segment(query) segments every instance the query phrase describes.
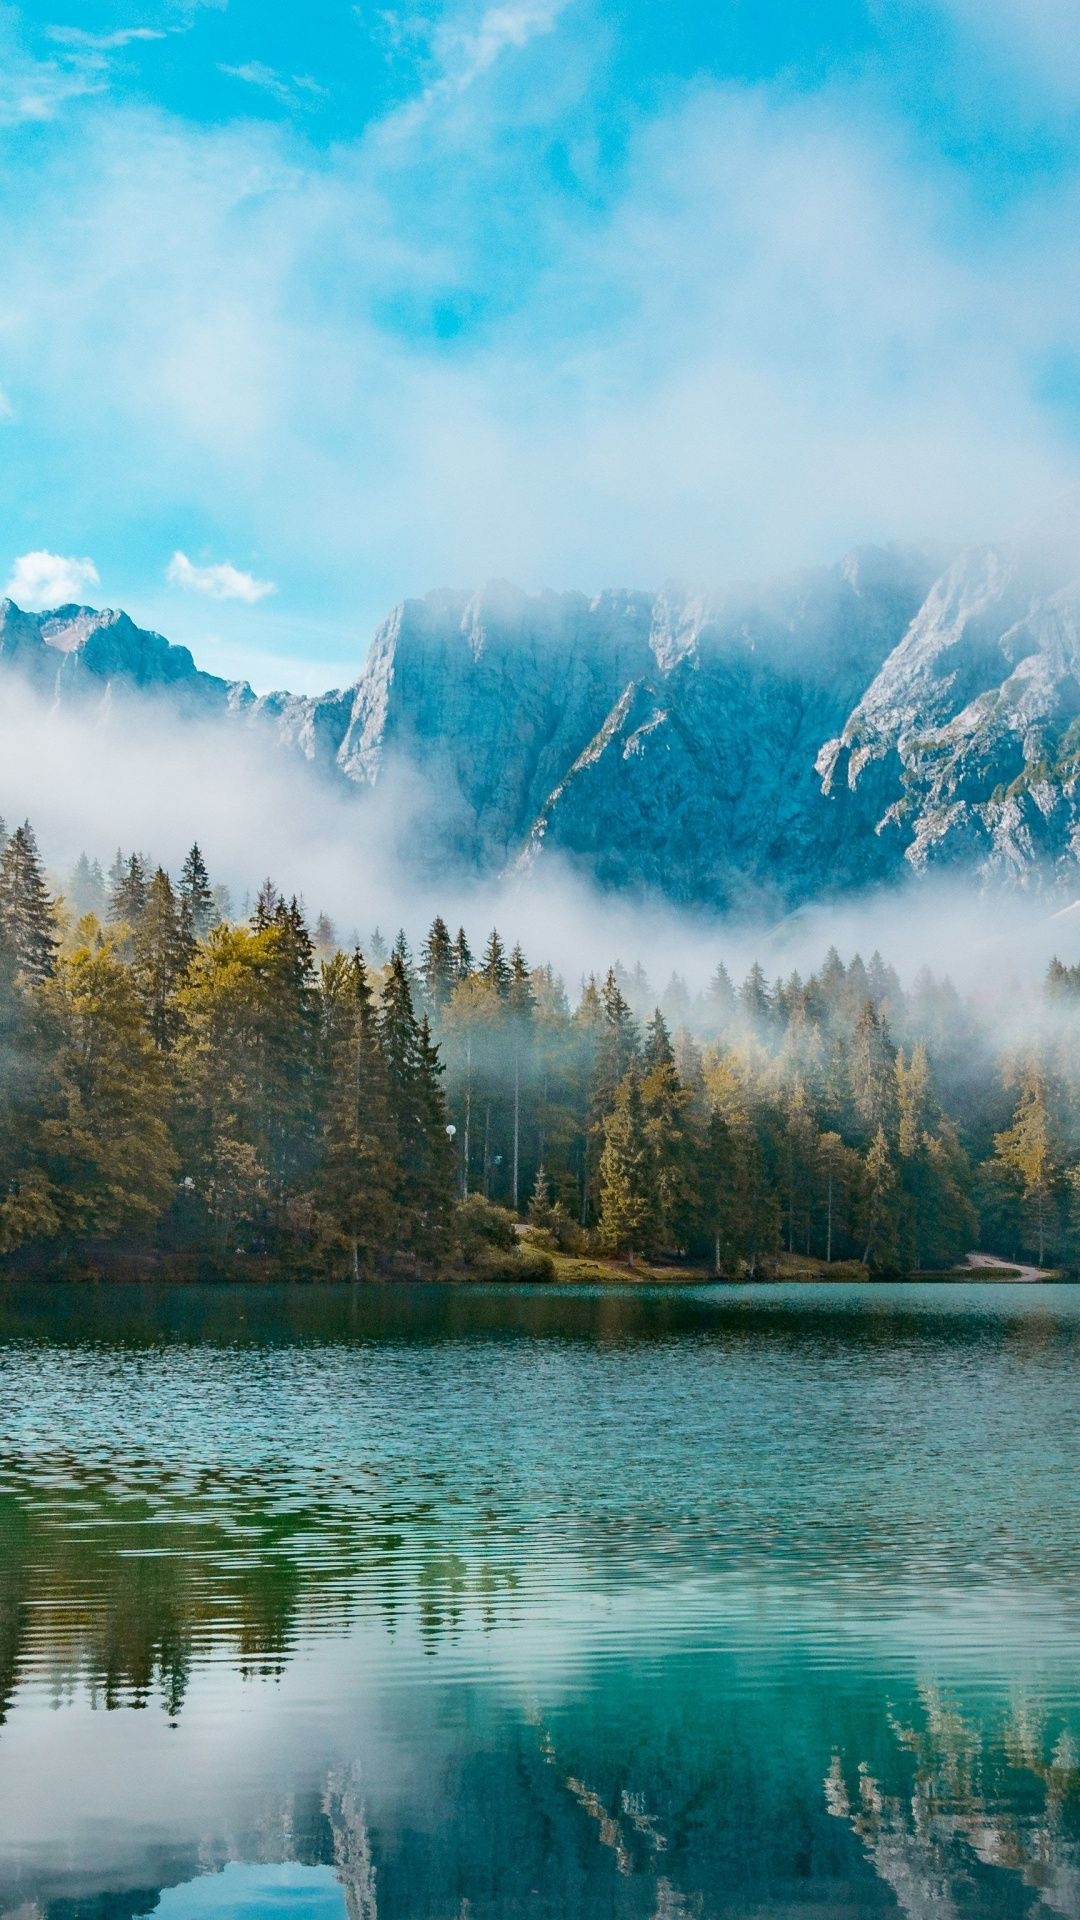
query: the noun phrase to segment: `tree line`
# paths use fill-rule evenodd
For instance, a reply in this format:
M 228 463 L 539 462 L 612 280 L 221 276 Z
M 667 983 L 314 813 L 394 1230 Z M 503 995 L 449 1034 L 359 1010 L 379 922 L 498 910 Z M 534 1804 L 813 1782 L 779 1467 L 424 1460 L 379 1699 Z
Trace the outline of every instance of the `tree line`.
M 47 879 L 30 824 L 0 834 L 0 1258 L 60 1265 L 117 1246 L 201 1270 L 257 1261 L 276 1271 L 359 1279 L 390 1271 L 551 1274 L 551 1255 L 590 1252 L 754 1276 L 774 1270 L 782 1255 L 891 1273 L 951 1269 L 979 1240 L 1000 1256 L 1077 1265 L 1080 1255 L 1080 969 L 1055 962 L 1019 1043 L 1001 1048 L 951 985 L 924 970 L 908 992 L 881 956 L 844 962 L 833 949 L 815 974 L 770 981 L 757 963 L 738 986 L 721 963 L 703 994 L 675 977 L 657 997 L 640 968 L 585 979 L 572 1002 L 561 978 L 492 931 L 479 953 L 437 916 L 415 956 L 402 932 L 390 948 L 378 932 L 342 951 L 325 915 L 313 923 L 268 880 L 238 918 L 194 845 L 176 878 L 138 852 L 118 853 L 108 872 L 83 855 L 59 896 Z

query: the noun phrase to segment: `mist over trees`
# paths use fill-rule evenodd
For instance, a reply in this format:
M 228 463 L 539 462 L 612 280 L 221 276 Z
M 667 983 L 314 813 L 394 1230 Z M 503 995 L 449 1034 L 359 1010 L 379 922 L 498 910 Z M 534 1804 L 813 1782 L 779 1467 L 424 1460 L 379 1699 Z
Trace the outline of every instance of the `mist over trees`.
M 924 970 L 907 992 L 882 956 L 844 961 L 833 948 L 811 976 L 770 981 L 756 963 L 737 986 L 721 961 L 703 994 L 674 976 L 658 995 L 638 967 L 583 979 L 572 999 L 560 977 L 491 930 L 481 944 L 437 916 L 414 956 L 403 931 L 390 942 L 379 930 L 342 952 L 334 928 L 265 881 L 240 919 L 193 845 L 175 879 L 143 853 L 118 851 L 107 870 L 84 854 L 57 898 L 28 823 L 0 834 L 0 1258 L 62 1270 L 110 1251 L 180 1272 L 259 1270 L 360 1280 L 391 1272 L 551 1278 L 558 1256 L 593 1254 L 751 1277 L 810 1263 L 859 1262 L 873 1274 L 950 1270 L 977 1244 L 1005 1258 L 1076 1267 L 1080 1261 L 1080 967 L 1055 962 L 1017 1042 L 1004 1046 L 947 982 Z

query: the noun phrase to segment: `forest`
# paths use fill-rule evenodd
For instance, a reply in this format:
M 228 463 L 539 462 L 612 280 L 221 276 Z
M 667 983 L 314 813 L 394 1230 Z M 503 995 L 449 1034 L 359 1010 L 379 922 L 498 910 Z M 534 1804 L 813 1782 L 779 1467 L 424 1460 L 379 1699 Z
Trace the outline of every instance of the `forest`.
M 343 951 L 325 914 L 311 923 L 268 879 L 239 916 L 194 844 L 175 878 L 142 854 L 118 852 L 108 872 L 84 854 L 62 885 L 47 874 L 29 822 L 9 832 L 0 824 L 0 1270 L 371 1280 L 384 1276 L 551 1280 L 580 1256 L 751 1279 L 794 1270 L 799 1260 L 882 1276 L 950 1272 L 972 1248 L 1073 1272 L 1080 1263 L 1080 966 L 1055 963 L 1023 1014 L 969 1003 L 946 978 L 925 969 L 905 988 L 886 960 L 828 953 L 814 974 L 770 980 L 758 963 L 736 984 L 721 959 L 704 992 L 675 977 L 657 994 L 640 967 L 583 978 L 572 995 L 553 969 L 491 931 L 478 949 L 437 916 L 414 954 L 403 932 L 389 946 L 378 931 Z

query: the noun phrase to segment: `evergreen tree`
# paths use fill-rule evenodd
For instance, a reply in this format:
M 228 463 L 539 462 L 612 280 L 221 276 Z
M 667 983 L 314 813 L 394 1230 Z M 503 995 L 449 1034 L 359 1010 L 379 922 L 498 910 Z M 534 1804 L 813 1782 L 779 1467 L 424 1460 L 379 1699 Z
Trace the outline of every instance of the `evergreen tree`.
M 787 1250 L 809 1253 L 818 1174 L 819 1135 L 805 1087 L 801 1080 L 797 1080 L 782 1120 L 783 1195 Z
M 642 1060 L 643 1073 L 640 1095 L 645 1137 L 651 1158 L 658 1238 L 671 1248 L 685 1248 L 692 1238 L 698 1205 L 694 1143 L 688 1117 L 690 1097 L 680 1082 L 664 1022 L 658 1010 L 648 1029 Z
M 715 1037 L 728 1033 L 734 1021 L 737 1005 L 736 993 L 729 973 L 724 963 L 719 961 L 710 982 L 705 998 L 705 1015 L 708 1031 Z
M 311 971 L 311 941 L 298 906 L 276 900 L 270 921 L 256 929 L 216 927 L 196 951 L 178 999 L 182 1023 L 177 1045 L 181 1090 L 181 1138 L 188 1175 L 225 1252 L 239 1230 L 256 1252 L 295 1246 L 306 1230 L 317 1141 L 316 1087 L 318 1002 Z
M 480 964 L 480 975 L 490 989 L 503 999 L 508 997 L 512 976 L 512 970 L 502 941 L 497 929 L 492 928 Z
M 638 1033 L 631 1011 L 618 983 L 614 969 L 610 969 L 597 998 L 597 1015 L 589 1081 L 586 1123 L 584 1201 L 584 1225 L 596 1214 L 599 1202 L 600 1162 L 605 1136 L 605 1123 L 614 1106 L 618 1092 L 632 1063 L 638 1058 Z M 588 1003 L 583 997 L 583 1014 Z
M 380 1030 L 386 1067 L 389 1106 L 398 1146 L 395 1192 L 398 1227 L 403 1243 L 424 1259 L 436 1253 L 452 1201 L 452 1151 L 446 1131 L 446 1112 L 440 1084 L 442 1068 L 426 1022 L 417 1023 L 406 965 L 397 952 L 391 958 L 380 1017 Z
M 186 916 L 164 869 L 158 868 L 149 884 L 145 904 L 134 930 L 131 964 L 132 979 L 141 998 L 151 1037 L 160 1051 L 173 1045 L 179 1026 L 179 1014 L 174 998 L 191 957 L 192 943 Z
M 182 864 L 179 888 L 179 901 L 185 934 L 192 940 L 203 940 L 218 922 L 220 917 L 203 855 L 197 843 L 193 843 Z
M 125 860 L 119 850 L 110 875 L 108 918 L 111 923 L 134 927 L 146 903 L 148 885 L 145 865 L 141 857 L 134 852 Z
M 428 1003 L 438 1016 L 448 1003 L 458 976 L 454 946 L 445 922 L 441 916 L 435 916 L 421 952 L 421 974 Z
M 745 1222 L 740 1216 L 737 1148 L 732 1126 L 717 1107 L 713 1107 L 709 1115 L 699 1168 L 699 1184 L 703 1238 L 711 1250 L 714 1272 L 718 1275 L 728 1266 L 733 1266 L 741 1254 Z
M 767 982 L 762 967 L 754 961 L 739 992 L 739 1003 L 744 1016 L 751 1025 L 761 1028 L 767 1024 L 772 1010 Z
M 510 977 L 507 993 L 507 1021 L 509 1032 L 512 1090 L 512 1115 L 510 1201 L 511 1211 L 518 1213 L 521 1172 L 521 1103 L 523 1074 L 527 1071 L 531 1049 L 534 1003 L 530 971 L 520 944 L 515 944 L 510 959 Z
M 355 1281 L 373 1275 L 379 1262 L 392 1250 L 395 1221 L 395 1137 L 390 1113 L 385 1066 L 367 970 L 359 950 L 349 959 L 337 952 L 323 966 L 321 980 L 321 1073 L 319 1162 L 316 1186 L 316 1245 L 330 1266 Z
M 1005 1173 L 1011 1174 L 1019 1185 L 1026 1222 L 1026 1245 L 1035 1252 L 1037 1264 L 1042 1265 L 1049 1250 L 1057 1245 L 1060 1228 L 1061 1161 L 1052 1120 L 1047 1082 L 1037 1059 L 1029 1057 L 1021 1069 L 1019 1095 L 1011 1127 L 995 1136 L 995 1155 Z
M 850 1090 L 856 1123 L 866 1139 L 871 1140 L 879 1130 L 890 1133 L 895 1123 L 895 1053 L 886 1021 L 878 1013 L 872 1000 L 867 995 L 862 1001 L 856 1022 L 850 1059 Z M 855 966 L 854 961 L 848 977 L 849 987 Z
M 251 916 L 251 927 L 256 933 L 265 931 L 274 924 L 282 903 L 273 880 L 268 876 L 261 884 L 257 895 L 255 908 Z
M 468 979 L 473 972 L 474 962 L 464 928 L 459 927 L 454 943 L 454 962 L 457 979 L 461 981 Z
M 674 1053 L 668 1028 L 661 1010 L 658 1006 L 646 1027 L 641 1054 L 642 1072 L 647 1073 L 657 1067 L 674 1066 Z
M 828 1131 L 819 1135 L 817 1147 L 817 1194 L 815 1218 L 820 1251 L 827 1264 L 831 1264 L 839 1252 L 851 1245 L 855 1207 L 861 1200 L 863 1185 L 863 1164 L 860 1156 L 844 1142 L 838 1133 Z
M 397 960 L 405 971 L 410 983 L 411 989 L 415 978 L 411 952 L 404 928 L 399 928 L 391 952 L 391 961 Z
M 873 1270 L 894 1271 L 899 1263 L 899 1207 L 897 1178 L 884 1128 L 879 1126 L 871 1142 L 865 1161 L 863 1212 L 863 1262 Z
M 0 942 L 8 951 L 19 974 L 30 984 L 49 979 L 54 970 L 57 947 L 53 903 L 46 886 L 33 830 L 27 821 L 7 838 L 0 856 Z
M 173 1195 L 176 1167 L 166 1119 L 167 1088 L 129 969 L 107 945 L 94 949 L 82 948 L 60 963 L 42 995 L 59 1037 L 52 1085 L 41 1130 L 44 1170 L 59 1232 L 74 1239 L 108 1239 L 151 1228 Z
M 99 862 L 89 860 L 84 851 L 79 857 L 69 878 L 66 892 L 74 911 L 80 918 L 90 913 L 102 920 L 107 910 L 107 896 L 104 877 Z
M 527 1210 L 527 1217 L 532 1226 L 545 1227 L 552 1208 L 552 1197 L 550 1183 L 542 1161 L 538 1167 Z
M 658 1209 L 652 1158 L 646 1139 L 640 1080 L 636 1063 L 632 1063 L 618 1090 L 615 1105 L 604 1124 L 604 1142 L 600 1160 L 600 1199 L 599 1236 L 602 1244 L 611 1251 L 629 1256 L 652 1250 L 658 1234 Z

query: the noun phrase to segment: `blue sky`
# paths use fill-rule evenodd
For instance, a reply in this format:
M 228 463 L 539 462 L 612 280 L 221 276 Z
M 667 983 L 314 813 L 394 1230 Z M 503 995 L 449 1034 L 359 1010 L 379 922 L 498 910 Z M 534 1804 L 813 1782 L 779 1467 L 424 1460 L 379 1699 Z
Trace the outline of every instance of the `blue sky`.
M 249 0 L 37 0 L 0 9 L 0 389 L 0 464 L 8 587 L 28 605 L 62 594 L 117 605 L 191 645 L 205 665 L 267 684 L 317 687 L 353 677 L 377 619 L 403 595 L 507 575 L 530 587 L 713 582 L 835 556 L 860 539 L 976 539 L 1034 516 L 1080 477 L 1080 14 L 1070 0 L 713 0 L 501 0 L 485 5 Z

